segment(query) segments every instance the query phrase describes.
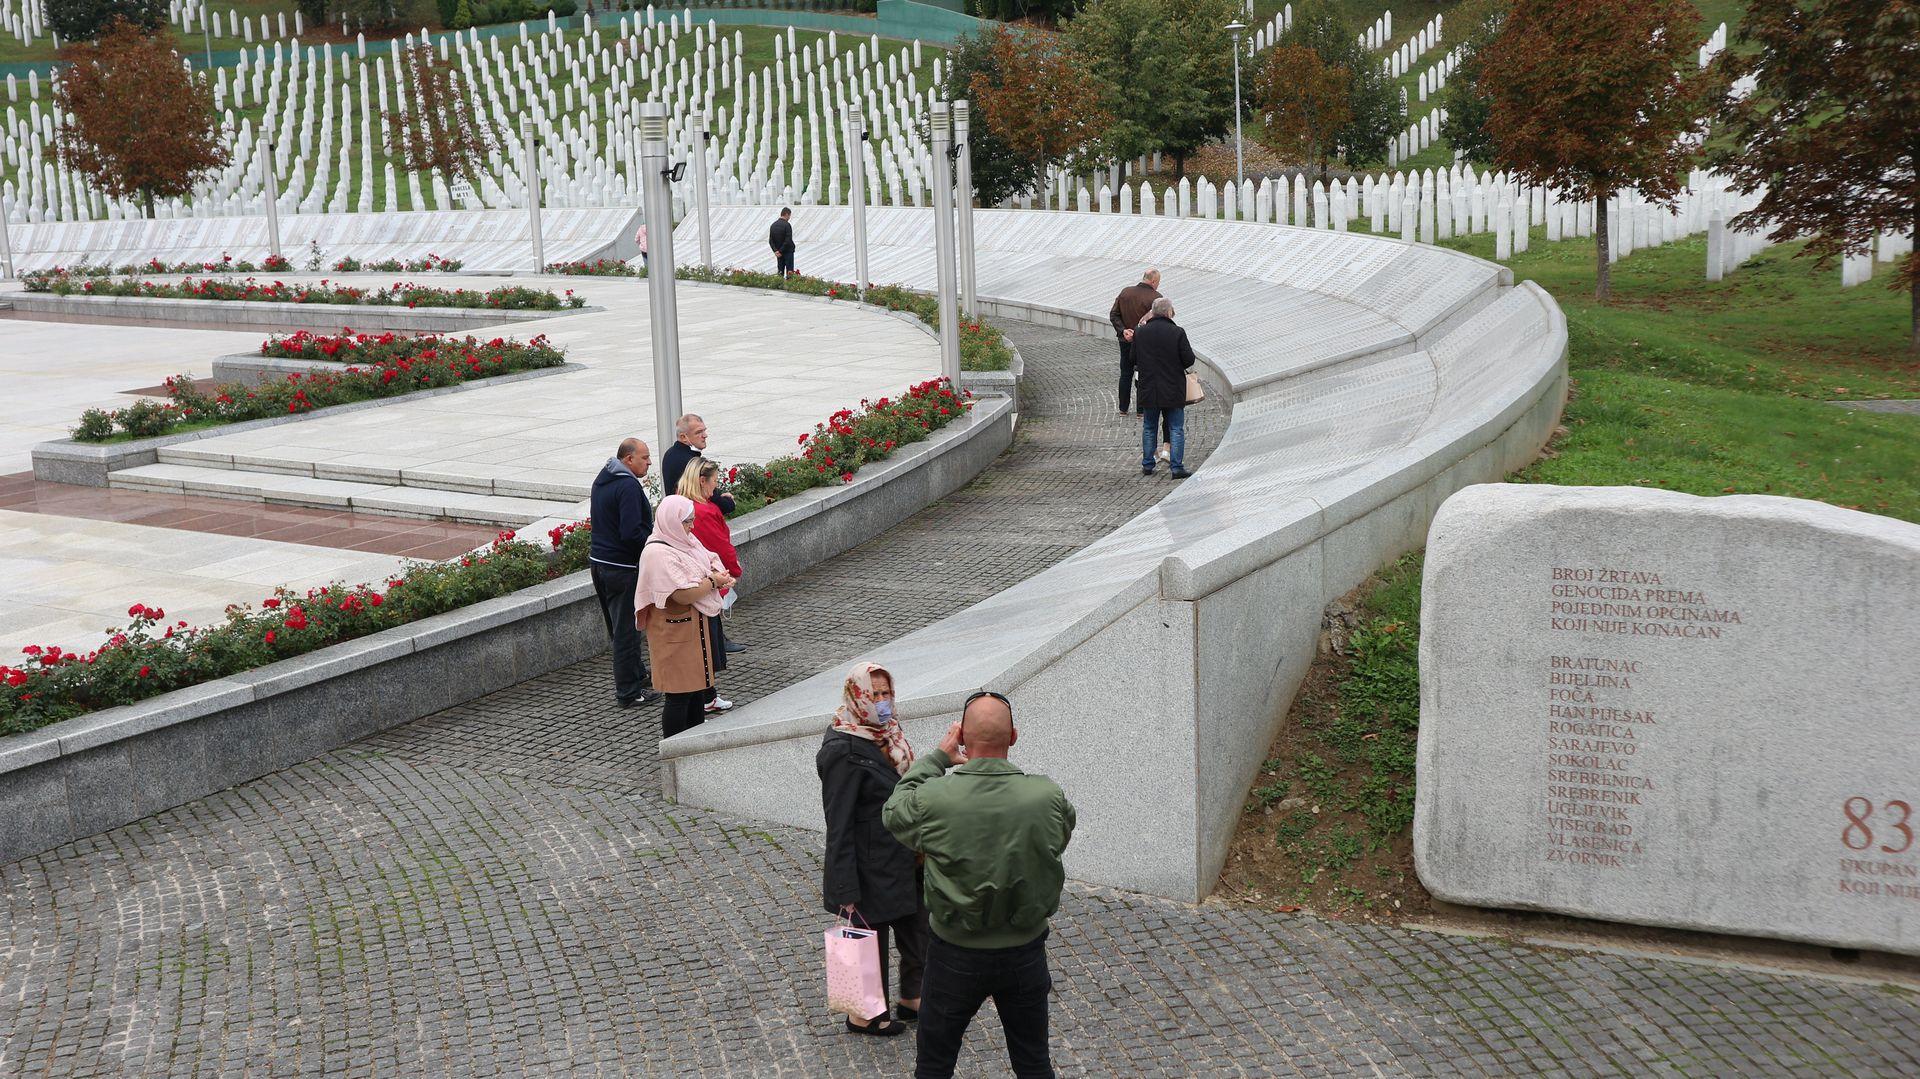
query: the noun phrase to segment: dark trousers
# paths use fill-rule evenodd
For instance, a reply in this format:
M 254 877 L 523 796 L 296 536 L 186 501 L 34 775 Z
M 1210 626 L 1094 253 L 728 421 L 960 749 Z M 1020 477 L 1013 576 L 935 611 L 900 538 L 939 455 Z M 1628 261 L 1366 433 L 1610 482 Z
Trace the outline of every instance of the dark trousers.
M 795 266 L 795 251 L 788 250 L 776 252 L 776 272 L 783 276 L 797 274 Z
M 716 672 L 727 670 L 725 646 L 725 638 L 721 616 L 708 616 L 708 624 L 713 660 L 713 665 Z
M 706 702 L 713 699 L 716 690 L 709 688 L 704 690 L 685 693 L 669 693 L 665 695 L 662 717 L 662 738 L 669 737 L 702 724 L 705 716 L 704 706 Z
M 1129 411 L 1135 380 L 1135 369 L 1130 342 L 1123 340 L 1118 341 L 1120 353 L 1120 371 L 1117 398 L 1119 411 L 1123 413 Z
M 638 573 L 637 569 L 590 563 L 591 578 L 612 643 L 612 661 L 617 699 L 624 700 L 636 699 L 651 681 L 642 651 L 643 633 L 635 625 L 634 598 Z
M 917 1038 L 916 1079 L 948 1079 L 953 1075 L 964 1032 L 985 999 L 992 998 L 999 1013 L 1014 1074 L 1022 1079 L 1053 1079 L 1048 1042 L 1048 997 L 1051 987 L 1043 935 L 1028 944 L 1005 949 L 972 949 L 954 945 L 933 934 L 929 944 Z
M 921 999 L 930 937 L 927 911 L 922 907 L 915 914 L 874 926 L 878 947 L 883 999 Z M 889 995 L 889 938 L 896 942 L 900 954 L 898 994 Z

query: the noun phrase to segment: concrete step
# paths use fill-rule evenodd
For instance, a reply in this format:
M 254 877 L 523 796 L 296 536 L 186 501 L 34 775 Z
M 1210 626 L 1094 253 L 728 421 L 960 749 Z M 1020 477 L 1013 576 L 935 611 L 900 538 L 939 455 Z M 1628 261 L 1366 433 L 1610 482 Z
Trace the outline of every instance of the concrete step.
M 212 439 L 201 442 L 187 442 L 159 449 L 158 463 L 210 469 L 279 474 L 361 485 L 385 485 L 543 501 L 575 502 L 589 498 L 591 486 L 589 482 L 563 482 L 490 475 L 480 471 L 470 474 L 426 470 L 387 468 L 363 464 L 341 464 L 223 448 L 224 440 Z
M 182 494 L 454 522 L 520 527 L 547 517 L 578 517 L 577 502 L 516 497 L 391 484 L 331 480 L 269 472 L 168 463 L 162 463 L 115 471 L 109 477 L 110 487 Z

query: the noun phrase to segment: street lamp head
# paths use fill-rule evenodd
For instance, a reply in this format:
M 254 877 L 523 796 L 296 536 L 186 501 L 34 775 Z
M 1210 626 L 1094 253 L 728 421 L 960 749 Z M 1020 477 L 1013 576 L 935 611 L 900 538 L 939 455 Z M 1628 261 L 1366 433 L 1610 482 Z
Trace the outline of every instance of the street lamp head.
M 1237 38 L 1246 30 L 1247 26 L 1236 19 L 1225 27 L 1226 30 Z

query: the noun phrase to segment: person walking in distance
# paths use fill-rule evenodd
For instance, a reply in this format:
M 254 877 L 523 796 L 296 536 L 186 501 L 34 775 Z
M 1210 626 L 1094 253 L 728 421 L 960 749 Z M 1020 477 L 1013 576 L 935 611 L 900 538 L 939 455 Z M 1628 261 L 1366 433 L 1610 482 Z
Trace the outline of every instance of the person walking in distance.
M 1142 475 L 1152 475 L 1155 469 L 1156 428 L 1162 417 L 1166 420 L 1172 478 L 1183 479 L 1190 475 L 1184 467 L 1184 411 L 1187 401 L 1187 371 L 1194 366 L 1195 356 L 1185 331 L 1173 322 L 1174 310 L 1171 301 L 1164 297 L 1154 300 L 1148 320 L 1136 330 L 1133 338 L 1134 357 L 1139 379 L 1139 401 L 1142 420 Z
M 783 207 L 778 218 L 770 227 L 769 243 L 776 260 L 776 272 L 784 277 L 795 274 L 795 254 L 796 250 L 791 222 L 792 209 Z
M 826 827 L 826 856 L 823 866 L 823 904 L 827 908 L 876 931 L 883 1002 L 887 996 L 889 938 L 899 949 L 899 982 L 894 1013 L 846 1019 L 849 1032 L 880 1036 L 898 1035 L 919 1013 L 927 945 L 928 925 L 916 855 L 875 822 L 915 755 L 894 715 L 895 686 L 890 672 L 874 663 L 855 663 L 843 684 L 843 699 L 816 755 Z
M 1132 353 L 1132 342 L 1136 329 L 1149 313 L 1152 302 L 1161 296 L 1158 290 L 1161 276 L 1157 269 L 1147 269 L 1140 282 L 1122 289 L 1110 310 L 1110 322 L 1114 328 L 1118 339 L 1120 355 L 1120 374 L 1118 390 L 1118 413 L 1128 415 L 1135 378 L 1135 363 Z
M 655 687 L 665 693 L 661 737 L 670 737 L 700 724 L 705 717 L 704 705 L 716 696 L 714 685 L 714 655 L 705 617 L 720 613 L 722 591 L 735 583 L 718 558 L 704 548 L 689 530 L 697 513 L 691 501 L 677 494 L 664 497 L 656 513 L 653 533 L 644 546 L 634 602 L 636 625 L 645 632 L 654 664 Z
M 924 855 L 924 894 L 932 932 L 922 984 L 915 1076 L 919 1079 L 951 1078 L 965 1031 L 985 999 L 995 1000 L 1014 1073 L 1023 1079 L 1052 1079 L 1048 1039 L 1048 996 L 1052 986 L 1044 947 L 1065 877 L 1061 859 L 1077 822 L 1074 809 L 1059 786 L 1045 776 L 1025 774 L 1007 758 L 1017 738 L 1009 701 L 998 693 L 983 690 L 970 696 L 938 747 L 916 761 L 901 778 L 882 810 L 882 823 L 900 842 Z
M 621 708 L 657 701 L 661 695 L 649 687 L 650 677 L 642 652 L 642 634 L 635 624 L 633 605 L 642 547 L 653 530 L 653 513 L 641 480 L 651 463 L 649 446 L 637 438 L 628 437 L 619 443 L 615 454 L 595 477 L 590 496 L 590 526 L 592 531 L 589 564 L 591 578 L 611 639 L 616 701 Z

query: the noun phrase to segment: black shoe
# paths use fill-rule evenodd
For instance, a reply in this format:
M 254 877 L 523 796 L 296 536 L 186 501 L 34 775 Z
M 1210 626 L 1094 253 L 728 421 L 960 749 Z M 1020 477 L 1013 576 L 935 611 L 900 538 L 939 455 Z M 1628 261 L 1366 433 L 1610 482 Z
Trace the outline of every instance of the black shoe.
M 872 1036 L 889 1037 L 905 1033 L 907 1029 L 904 1024 L 889 1018 L 885 1011 L 863 1027 L 852 1023 L 850 1017 L 844 1022 L 848 1032 Z
M 897 1003 L 894 1007 L 894 1018 L 901 1022 L 910 1022 L 917 1021 L 919 1014 L 918 1009 L 908 1007 L 903 1004 Z
M 1171 477 L 1176 480 L 1188 478 L 1193 474 L 1183 469 L 1176 469 L 1171 472 Z
M 622 708 L 630 708 L 658 702 L 664 696 L 661 692 L 650 689 L 643 689 L 637 696 L 629 698 L 618 698 L 618 705 Z
M 1152 476 L 1154 473 L 1154 468 L 1150 466 L 1143 466 L 1141 473 L 1144 476 Z
M 725 640 L 724 649 L 725 653 L 730 655 L 742 653 L 748 650 L 747 646 L 731 639 Z

